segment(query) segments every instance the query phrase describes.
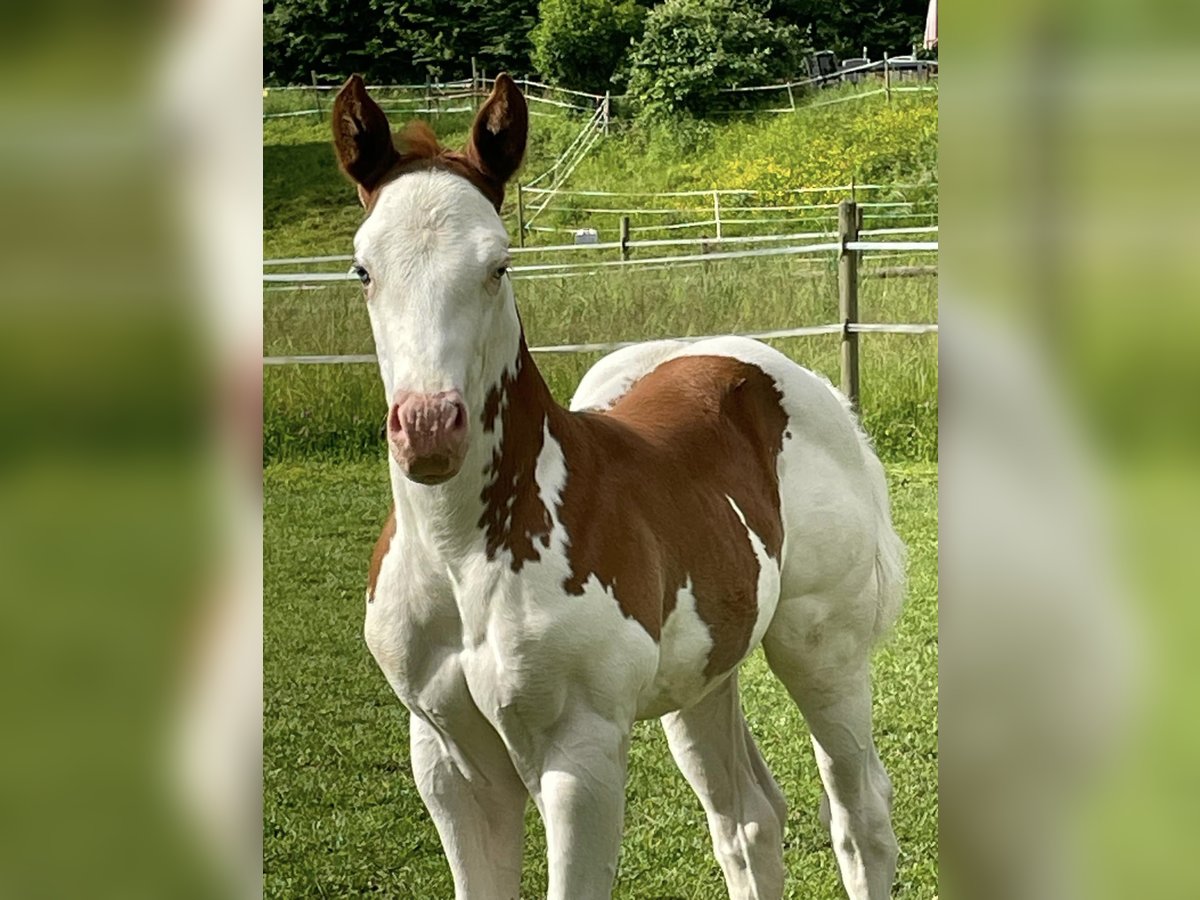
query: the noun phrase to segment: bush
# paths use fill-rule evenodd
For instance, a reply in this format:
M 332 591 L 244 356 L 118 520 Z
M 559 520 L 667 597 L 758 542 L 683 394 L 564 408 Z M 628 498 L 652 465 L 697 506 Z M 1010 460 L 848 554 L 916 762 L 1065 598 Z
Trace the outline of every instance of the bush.
M 439 0 L 264 0 L 264 79 L 270 84 L 307 84 L 312 69 L 326 82 L 339 82 L 354 71 L 375 83 L 423 81 L 428 75 L 436 79 L 461 78 L 470 74 L 472 56 L 484 70 L 493 74 L 503 69 L 516 72 L 528 71 L 530 48 L 527 36 L 535 21 L 536 0 L 468 0 L 452 5 Z
M 646 13 L 645 9 L 633 0 L 611 3 L 606 0 L 542 0 L 539 7 L 539 23 L 529 36 L 533 46 L 532 60 L 534 67 L 552 83 L 599 93 L 608 89 L 614 73 L 629 49 L 631 40 L 639 36 Z
M 684 112 L 697 116 L 709 115 L 723 104 L 720 89 L 728 86 L 761 84 L 790 77 L 807 48 L 806 34 L 794 25 L 770 21 L 764 14 L 768 5 L 744 0 L 667 0 L 649 13 L 642 37 L 633 48 L 627 70 L 628 94 L 643 115 Z

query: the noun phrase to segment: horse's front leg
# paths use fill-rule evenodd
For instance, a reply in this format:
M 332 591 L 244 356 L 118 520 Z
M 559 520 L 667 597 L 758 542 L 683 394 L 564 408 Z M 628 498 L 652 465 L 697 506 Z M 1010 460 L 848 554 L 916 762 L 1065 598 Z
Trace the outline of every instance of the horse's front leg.
M 619 723 L 590 711 L 574 711 L 567 714 L 545 738 L 537 759 L 531 787 L 546 829 L 548 865 L 548 900 L 608 900 L 612 895 L 623 829 L 624 795 L 631 723 Z
M 411 760 L 416 786 L 437 828 L 452 873 L 457 900 L 518 900 L 520 889 L 524 816 L 527 792 L 497 734 L 479 717 L 481 728 L 473 730 L 471 743 L 459 743 L 418 715 L 410 715 Z

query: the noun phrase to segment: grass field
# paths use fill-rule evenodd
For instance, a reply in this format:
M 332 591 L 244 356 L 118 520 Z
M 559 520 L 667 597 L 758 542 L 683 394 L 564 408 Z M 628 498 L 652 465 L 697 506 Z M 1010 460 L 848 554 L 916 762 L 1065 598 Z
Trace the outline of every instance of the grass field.
M 828 262 L 806 262 L 750 259 L 714 264 L 710 270 L 623 272 L 565 280 L 516 280 L 515 289 L 528 339 L 534 345 L 760 331 L 789 325 L 838 322 L 835 277 Z M 369 458 L 378 452 L 386 404 L 375 365 L 269 367 L 264 374 L 265 455 L 268 460 L 310 458 L 315 455 L 339 458 Z M 937 336 L 873 335 L 862 336 L 862 403 L 867 427 L 885 459 L 937 459 Z M 276 292 L 265 305 L 266 353 L 371 353 L 374 349 L 361 291 L 356 285 L 319 292 Z M 860 313 L 864 321 L 928 322 L 937 320 L 936 279 L 863 280 Z M 838 380 L 838 337 L 824 336 L 770 342 L 803 364 Z M 538 361 L 559 402 L 567 401 L 583 373 L 602 353 L 548 354 Z
M 376 367 L 369 365 L 267 367 L 264 376 L 264 864 L 266 896 L 280 898 L 378 896 L 435 900 L 453 895 L 448 870 L 434 829 L 415 791 L 408 765 L 406 718 L 361 639 L 366 562 L 390 502 L 380 431 L 386 407 Z M 865 335 L 861 340 L 864 422 L 889 469 L 897 527 L 910 547 L 909 603 L 895 635 L 876 656 L 877 742 L 896 787 L 895 826 L 902 850 L 896 897 L 926 900 L 937 893 L 937 336 Z M 914 97 L 889 106 L 863 101 L 796 116 L 754 117 L 719 124 L 677 123 L 670 129 L 638 128 L 619 122 L 573 175 L 573 186 L 647 190 L 725 187 L 765 191 L 763 202 L 793 202 L 769 192 L 802 184 L 915 182 L 920 215 L 880 220 L 873 225 L 927 224 L 936 217 L 936 99 Z M 611 270 L 578 278 L 515 278 L 517 301 L 531 346 L 756 331 L 838 321 L 836 279 L 832 255 L 712 262 L 660 271 Z M 616 897 L 720 899 L 725 893 L 698 804 L 670 759 L 657 722 L 637 726 L 627 790 L 626 832 Z M 347 254 L 362 211 L 334 164 L 327 122 L 300 117 L 264 122 L 264 257 Z M 819 786 L 805 725 L 757 652 L 743 670 L 743 698 L 753 730 L 791 805 L 787 838 L 788 898 L 842 897 L 832 852 L 817 819 Z M 264 352 L 269 355 L 373 352 L 361 290 L 341 283 L 324 289 L 271 291 L 264 296 Z M 860 319 L 877 322 L 937 321 L 937 278 L 861 281 Z M 523 178 L 545 170 L 578 133 L 581 119 L 536 117 Z M 837 380 L 838 338 L 829 336 L 771 341 L 792 358 Z M 553 354 L 537 359 L 556 397 L 564 402 L 599 353 Z M 544 834 L 531 805 L 528 815 L 523 897 L 545 893 Z M 588 225 L 590 200 L 565 199 L 538 222 L 561 227 Z M 454 113 L 432 122 L 444 143 L 462 145 L 471 117 Z M 829 209 L 813 208 L 810 220 L 767 226 L 774 233 L 829 228 Z M 892 257 L 885 264 L 929 263 L 928 257 Z M 563 240 L 544 231 L 530 236 L 535 244 Z M 679 231 L 649 232 L 640 237 L 679 236 Z M 511 190 L 505 222 L 515 222 Z M 561 260 L 523 256 L 521 263 Z
M 369 552 L 390 503 L 385 462 L 381 459 L 356 463 L 309 462 L 269 465 L 264 472 L 265 621 L 264 664 L 264 896 L 283 898 L 378 896 L 435 900 L 453 895 L 449 874 L 435 831 L 414 788 L 408 766 L 406 715 L 368 653 L 362 638 L 363 594 Z M 901 849 L 896 898 L 927 900 L 937 894 L 937 470 L 931 463 L 889 465 L 895 522 L 909 549 L 909 598 L 894 635 L 879 651 L 875 661 L 876 741 L 896 788 L 894 823 Z M 701 807 L 675 768 L 657 722 L 637 726 L 627 788 L 626 829 L 615 897 L 721 899 L 725 888 L 710 848 Z M 817 899 L 843 897 L 828 839 L 817 819 L 818 779 L 803 721 L 757 652 L 743 670 L 743 699 L 753 731 L 790 804 L 786 854 L 789 898 Z M 544 834 L 531 804 L 528 816 L 523 897 L 545 894 Z

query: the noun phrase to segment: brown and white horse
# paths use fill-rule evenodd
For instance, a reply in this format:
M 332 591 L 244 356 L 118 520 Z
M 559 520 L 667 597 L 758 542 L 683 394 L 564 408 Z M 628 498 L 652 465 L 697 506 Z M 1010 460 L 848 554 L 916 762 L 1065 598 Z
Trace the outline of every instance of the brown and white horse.
M 903 547 L 892 528 L 883 470 L 843 398 L 825 381 L 761 343 L 730 337 L 689 344 L 655 341 L 602 359 L 581 384 L 568 412 L 554 401 L 526 346 L 509 275 L 509 240 L 499 214 L 506 182 L 522 162 L 529 122 L 525 100 L 508 75 L 499 76 L 462 152 L 445 150 L 419 122 L 393 137 L 387 119 L 355 75 L 342 87 L 333 109 L 334 140 L 341 168 L 356 184 L 367 215 L 353 242 L 390 409 L 387 425 L 394 510 L 375 550 L 367 599 L 365 641 L 410 716 L 414 779 L 441 836 L 459 898 L 517 898 L 519 891 L 525 805 L 531 795 L 546 826 L 551 899 L 609 898 L 618 866 L 630 732 L 636 719 L 661 717 L 675 760 L 702 802 L 731 898 L 781 897 L 786 805 L 742 718 L 737 667 L 758 644 L 808 721 L 826 796 L 822 806 L 846 890 L 854 900 L 888 897 L 898 854 L 890 820 L 891 785 L 872 743 L 869 654 L 899 612 L 903 590 Z

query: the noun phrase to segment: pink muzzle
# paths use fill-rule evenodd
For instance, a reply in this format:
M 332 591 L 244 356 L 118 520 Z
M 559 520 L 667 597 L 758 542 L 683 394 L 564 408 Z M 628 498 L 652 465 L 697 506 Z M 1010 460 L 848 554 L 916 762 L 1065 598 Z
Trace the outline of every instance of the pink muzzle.
M 431 394 L 398 391 L 394 397 L 387 424 L 389 446 L 392 455 L 410 480 L 424 484 L 439 484 L 456 475 L 461 467 L 466 450 L 469 422 L 467 407 L 459 391 L 452 390 Z

